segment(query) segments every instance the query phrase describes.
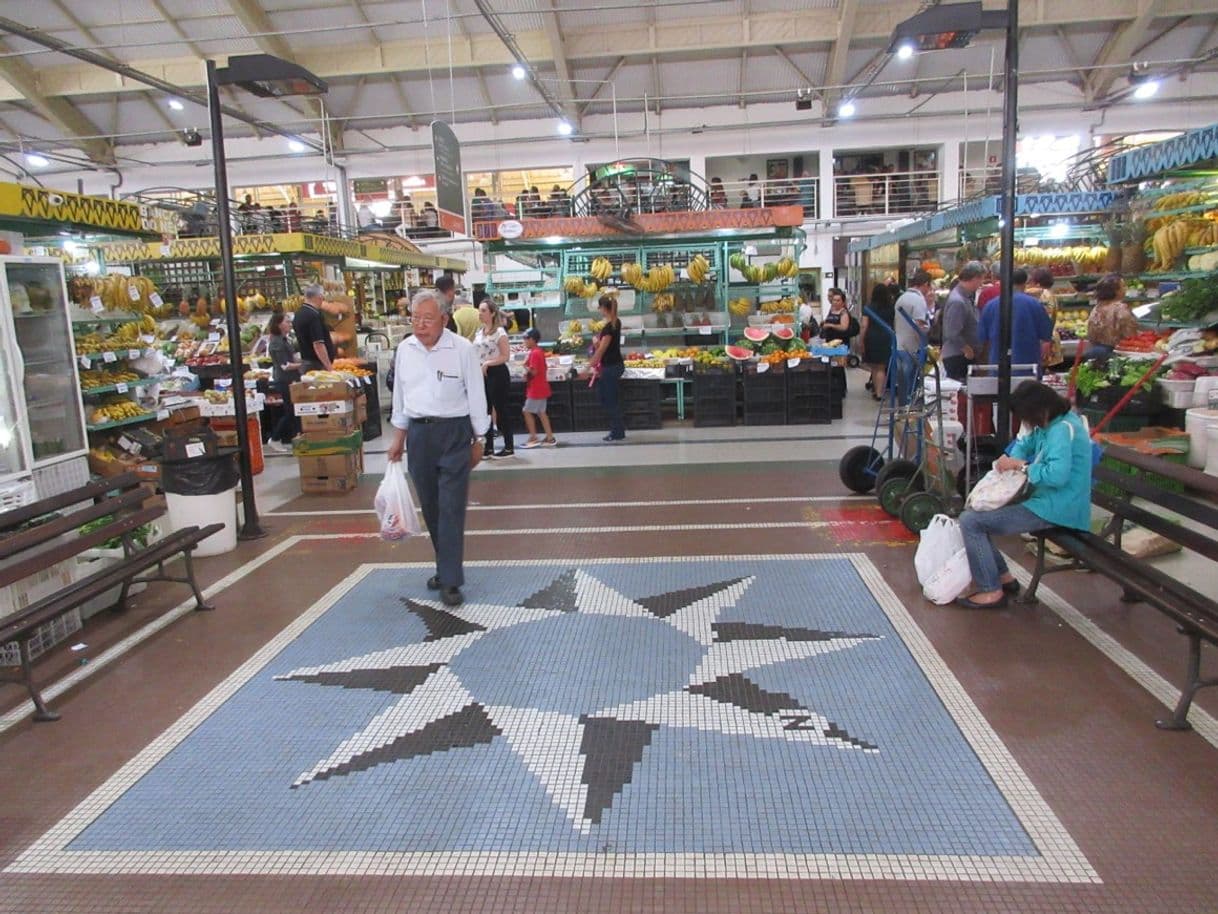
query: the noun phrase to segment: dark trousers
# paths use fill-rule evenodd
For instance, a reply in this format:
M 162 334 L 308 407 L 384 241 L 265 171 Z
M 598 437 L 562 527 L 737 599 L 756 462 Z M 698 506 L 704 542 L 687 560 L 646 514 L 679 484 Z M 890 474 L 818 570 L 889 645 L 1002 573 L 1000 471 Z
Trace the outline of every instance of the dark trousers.
M 271 433 L 271 439 L 288 445 L 300 431 L 299 420 L 295 417 L 290 390 L 291 382 L 275 382 L 274 387 L 282 396 L 283 400 L 282 411 Z
M 458 587 L 463 585 L 463 544 L 469 484 L 472 426 L 468 416 L 425 423 L 412 422 L 407 435 L 407 465 L 436 555 L 436 568 L 441 587 Z
M 610 436 L 616 439 L 625 438 L 625 431 L 620 402 L 619 389 L 625 365 L 602 365 L 600 377 L 597 382 L 597 390 L 600 404 L 608 416 Z
M 962 355 L 947 356 L 942 359 L 943 367 L 947 377 L 953 380 L 964 382 L 967 380 L 967 371 L 970 361 L 967 357 Z
M 502 448 L 509 451 L 515 450 L 510 418 L 508 414 L 508 402 L 510 386 L 510 374 L 506 365 L 498 365 L 488 369 L 484 380 L 488 409 L 494 410 L 498 430 L 503 440 Z M 493 437 L 488 429 L 486 449 L 489 454 L 492 450 Z

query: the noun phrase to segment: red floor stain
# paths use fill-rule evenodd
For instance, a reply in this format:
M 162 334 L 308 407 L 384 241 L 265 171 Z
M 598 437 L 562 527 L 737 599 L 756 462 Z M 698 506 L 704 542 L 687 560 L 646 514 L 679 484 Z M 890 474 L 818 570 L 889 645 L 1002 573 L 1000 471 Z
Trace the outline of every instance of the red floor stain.
M 814 509 L 815 520 L 829 523 L 828 532 L 838 544 L 884 544 L 903 545 L 917 540 L 917 536 L 909 532 L 900 520 L 887 514 L 877 502 L 868 504 L 850 505 Z

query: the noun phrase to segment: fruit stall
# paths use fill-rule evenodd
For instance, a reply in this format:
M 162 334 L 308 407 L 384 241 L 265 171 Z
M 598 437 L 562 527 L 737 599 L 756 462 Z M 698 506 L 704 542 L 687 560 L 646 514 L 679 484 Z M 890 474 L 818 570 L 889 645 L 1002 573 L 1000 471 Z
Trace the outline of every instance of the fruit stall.
M 805 236 L 797 225 L 713 228 L 699 232 L 581 237 L 500 238 L 487 243 L 488 291 L 517 316 L 519 326 L 536 326 L 551 357 L 552 377 L 559 378 L 551 404 L 573 430 L 598 429 L 607 425 L 585 380 L 573 380 L 568 391 L 564 376 L 579 375 L 602 322 L 597 302 L 603 294 L 617 299 L 626 369 L 623 392 L 627 428 L 659 427 L 663 401 L 673 403 L 677 420 L 692 418 L 695 425 L 754 424 L 830 421 L 834 412 L 828 381 L 829 359 L 845 352 L 803 341 L 796 324 L 799 266 Z M 685 216 L 715 218 L 715 212 Z M 797 376 L 787 391 L 787 374 Z

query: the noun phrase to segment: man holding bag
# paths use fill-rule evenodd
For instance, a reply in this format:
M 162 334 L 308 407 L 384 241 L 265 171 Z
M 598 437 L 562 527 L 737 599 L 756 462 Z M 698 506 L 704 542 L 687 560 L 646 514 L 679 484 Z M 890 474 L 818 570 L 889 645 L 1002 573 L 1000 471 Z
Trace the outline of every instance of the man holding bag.
M 424 289 L 414 296 L 411 307 L 414 335 L 401 342 L 395 356 L 395 377 L 391 423 L 394 429 L 387 452 L 388 462 L 397 463 L 407 454 L 407 464 L 436 554 L 436 572 L 427 582 L 428 589 L 439 590 L 443 603 L 453 607 L 463 603 L 463 544 L 470 471 L 482 458 L 482 440 L 490 424 L 480 364 L 472 343 L 445 328 L 445 316 L 434 291 Z

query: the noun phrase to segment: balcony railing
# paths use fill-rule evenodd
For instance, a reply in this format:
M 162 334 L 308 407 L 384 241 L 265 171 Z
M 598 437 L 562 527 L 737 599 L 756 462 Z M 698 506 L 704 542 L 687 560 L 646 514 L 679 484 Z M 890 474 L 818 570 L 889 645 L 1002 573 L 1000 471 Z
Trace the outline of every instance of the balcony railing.
M 838 217 L 847 217 L 877 215 L 881 216 L 916 213 L 934 209 L 939 205 L 939 173 L 934 170 L 848 175 L 834 176 L 834 214 Z
M 759 180 L 755 182 L 744 180 L 734 180 L 708 184 L 708 191 L 712 208 L 725 209 L 802 205 L 805 220 L 814 220 L 819 215 L 817 178 L 804 178 Z

